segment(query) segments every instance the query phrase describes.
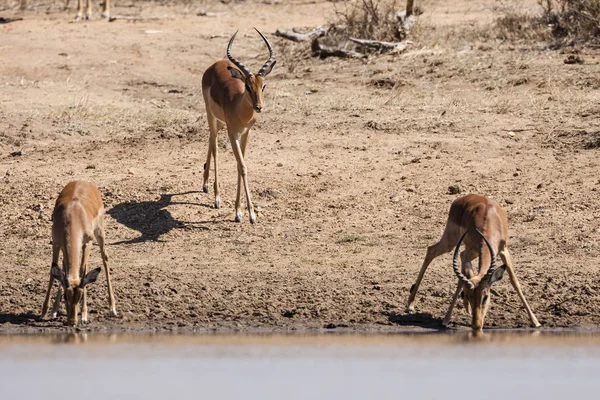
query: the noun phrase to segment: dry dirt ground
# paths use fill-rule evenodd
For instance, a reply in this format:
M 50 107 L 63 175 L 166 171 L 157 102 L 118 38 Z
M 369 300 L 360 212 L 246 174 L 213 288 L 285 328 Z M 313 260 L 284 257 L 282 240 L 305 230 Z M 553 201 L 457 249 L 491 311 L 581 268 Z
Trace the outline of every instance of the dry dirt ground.
M 492 0 L 426 1 L 408 53 L 378 56 L 365 60 L 315 59 L 304 48 L 271 35 L 277 28 L 312 27 L 335 20 L 335 4 L 325 1 L 275 1 L 159 3 L 115 1 L 113 15 L 157 17 L 161 19 L 73 22 L 74 4 L 65 12 L 55 3 L 30 1 L 30 10 L 20 14 L 14 7 L 0 11 L 2 17 L 24 19 L 0 25 L 0 332 L 63 330 L 64 314 L 54 321 L 37 321 L 51 267 L 50 217 L 57 194 L 67 182 L 80 178 L 93 182 L 101 189 L 107 212 L 107 236 L 119 318 L 109 318 L 104 273 L 90 289 L 90 330 L 270 331 L 336 329 L 363 331 L 438 328 L 456 285 L 449 254 L 436 260 L 428 270 L 416 300 L 417 315 L 407 316 L 403 309 L 428 245 L 440 238 L 450 204 L 458 195 L 449 193 L 449 185 L 495 198 L 507 211 L 510 219 L 510 247 L 525 294 L 544 327 L 592 328 L 600 323 L 600 75 L 600 51 L 584 47 L 577 49 L 585 64 L 567 65 L 565 51 L 548 49 L 543 43 L 502 42 L 493 38 L 490 24 L 498 13 Z M 224 56 L 228 37 L 240 28 L 233 54 L 256 70 L 268 55 L 253 26 L 267 33 L 279 54 L 277 66 L 267 80 L 266 107 L 252 133 L 247 154 L 250 188 L 258 210 L 258 224 L 234 223 L 236 164 L 225 134 L 219 141 L 222 209 L 213 208 L 213 193 L 201 192 L 208 132 L 201 91 L 201 74 L 210 64 Z M 489 328 L 529 327 L 528 318 L 507 278 L 498 283 L 485 326 Z M 470 321 L 461 305 L 454 313 L 452 328 L 467 328 Z M 96 245 L 90 257 L 92 269 L 102 263 Z M 196 15 L 203 9 L 217 14 L 209 17 Z

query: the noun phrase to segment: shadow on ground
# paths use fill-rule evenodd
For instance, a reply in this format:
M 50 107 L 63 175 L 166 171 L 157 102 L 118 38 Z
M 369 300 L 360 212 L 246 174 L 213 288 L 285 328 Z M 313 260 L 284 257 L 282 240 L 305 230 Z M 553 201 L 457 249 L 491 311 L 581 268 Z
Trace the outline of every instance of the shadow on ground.
M 129 240 L 112 243 L 113 245 L 120 244 L 129 244 L 150 241 L 161 242 L 160 237 L 174 229 L 209 229 L 201 225 L 205 222 L 187 222 L 176 220 L 166 208 L 171 205 L 179 205 L 183 204 L 204 207 L 210 207 L 204 204 L 189 202 L 181 202 L 173 201 L 173 196 L 201 193 L 197 191 L 188 192 L 173 194 L 162 194 L 159 200 L 139 202 L 135 201 L 129 201 L 118 204 L 106 212 L 118 222 L 130 228 L 140 232 L 141 236 Z
M 39 315 L 35 314 L 31 312 L 25 313 L 19 313 L 15 314 L 7 313 L 0 313 L 0 325 L 5 323 L 9 323 L 15 325 L 30 325 L 35 322 L 39 321 Z
M 388 316 L 388 320 L 393 323 L 397 325 L 404 326 L 416 326 L 424 328 L 442 330 L 448 329 L 442 325 L 442 318 L 434 318 L 431 314 L 427 313 L 403 314 L 399 314 L 394 312 L 390 312 Z

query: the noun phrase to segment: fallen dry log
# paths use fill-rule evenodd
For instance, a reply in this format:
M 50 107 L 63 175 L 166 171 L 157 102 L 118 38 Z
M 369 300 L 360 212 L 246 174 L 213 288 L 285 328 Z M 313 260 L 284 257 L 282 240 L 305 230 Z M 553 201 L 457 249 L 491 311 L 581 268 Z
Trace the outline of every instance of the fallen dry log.
M 311 31 L 304 33 L 300 33 L 293 31 L 283 30 L 277 29 L 273 35 L 280 37 L 297 42 L 302 42 L 316 39 L 325 35 L 327 31 L 319 25 L 317 28 Z
M 169 16 L 144 17 L 136 16 L 121 16 L 117 15 L 115 16 L 110 16 L 109 21 L 110 22 L 112 22 L 118 20 L 123 20 L 132 22 L 143 21 L 161 20 L 168 19 L 173 19 L 173 17 Z
M 354 51 L 350 51 L 339 48 L 334 48 L 329 46 L 325 46 L 319 43 L 318 38 L 312 41 L 311 48 L 313 56 L 318 56 L 322 59 L 333 56 L 335 57 L 348 58 L 364 58 L 365 55 Z
M 360 45 L 378 50 L 384 51 L 388 51 L 397 53 L 406 50 L 409 45 L 414 44 L 410 41 L 398 42 L 390 42 L 370 40 L 363 39 L 349 38 L 349 40 Z

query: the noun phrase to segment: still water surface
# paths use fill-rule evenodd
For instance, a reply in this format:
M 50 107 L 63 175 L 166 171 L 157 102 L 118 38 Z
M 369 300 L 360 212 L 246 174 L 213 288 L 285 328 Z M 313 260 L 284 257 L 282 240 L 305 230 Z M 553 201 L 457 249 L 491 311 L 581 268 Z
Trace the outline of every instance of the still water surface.
M 94 335 L 79 334 L 48 336 L 0 336 L 0 399 L 62 399 L 67 398 L 108 399 L 399 399 L 411 397 L 417 399 L 541 399 L 600 398 L 600 333 L 495 332 L 474 338 L 469 331 L 449 334 L 341 335 L 288 336 L 282 335 Z

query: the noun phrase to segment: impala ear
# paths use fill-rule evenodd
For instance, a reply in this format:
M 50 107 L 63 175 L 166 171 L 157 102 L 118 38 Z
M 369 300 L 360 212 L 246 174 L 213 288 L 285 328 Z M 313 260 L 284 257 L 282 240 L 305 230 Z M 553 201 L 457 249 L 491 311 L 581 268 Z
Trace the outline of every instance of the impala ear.
M 264 71 L 262 74 L 263 77 L 265 77 L 271 72 L 274 67 L 276 63 L 276 61 L 273 61 L 271 65 L 269 66 L 268 70 Z
M 243 81 L 245 81 L 243 74 L 238 69 L 234 67 L 228 66 L 228 69 L 232 78 L 239 79 Z
M 64 284 L 65 280 L 64 278 L 65 278 L 64 274 L 61 268 L 59 268 L 57 264 L 52 264 L 51 271 L 51 276 L 55 279 Z
M 101 271 L 101 268 L 96 268 L 96 269 L 89 271 L 82 280 L 80 286 L 83 290 L 87 284 L 92 283 L 96 281 Z
M 496 268 L 491 277 L 489 283 L 490 285 L 497 281 L 501 280 L 505 271 L 507 267 L 507 265 L 505 264 L 501 266 L 497 268 Z

